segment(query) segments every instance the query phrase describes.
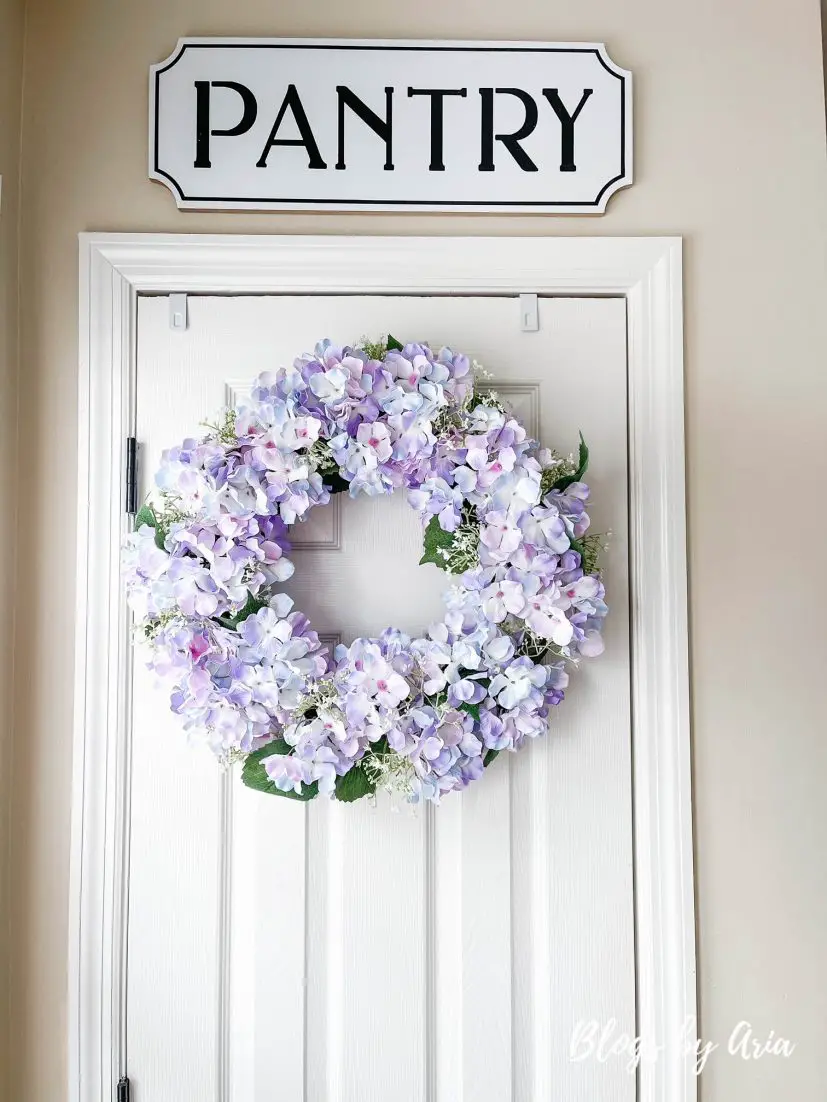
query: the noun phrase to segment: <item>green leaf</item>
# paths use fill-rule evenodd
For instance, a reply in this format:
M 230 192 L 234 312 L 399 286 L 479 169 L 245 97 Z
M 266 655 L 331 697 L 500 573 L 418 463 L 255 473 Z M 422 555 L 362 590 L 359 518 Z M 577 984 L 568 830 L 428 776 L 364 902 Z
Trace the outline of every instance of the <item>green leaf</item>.
M 589 462 L 589 450 L 581 431 L 579 435 L 580 439 L 578 462 L 578 468 L 574 476 L 575 481 L 579 481 L 587 471 Z
M 500 751 L 495 749 L 489 749 L 486 753 L 483 761 L 484 767 L 488 767 L 496 758 L 499 755 Z
M 323 475 L 323 482 L 331 494 L 349 491 L 350 483 L 337 473 Z
M 474 704 L 467 702 L 463 702 L 459 705 L 459 709 L 469 714 L 478 722 L 480 719 L 480 708 L 478 704 Z
M 154 511 L 150 505 L 143 504 L 135 517 L 135 526 L 136 530 L 142 526 L 147 525 L 153 528 L 156 528 L 156 517 Z
M 440 525 L 438 517 L 434 514 L 425 529 L 424 542 L 424 553 L 420 561 L 420 565 L 432 562 L 444 571 L 447 559 L 439 552 L 451 549 L 454 541 L 454 533 L 443 530 Z
M 154 529 L 155 533 L 154 537 L 154 541 L 157 547 L 162 550 L 166 550 L 165 545 L 165 541 L 167 530 L 160 525 L 157 517 L 152 506 L 148 504 L 144 504 L 135 516 L 135 530 L 139 529 L 142 525 L 147 525 Z
M 337 776 L 335 784 L 335 798 L 342 802 L 352 802 L 372 794 L 375 790 L 375 785 L 369 778 L 363 768 L 356 765 L 342 776 Z
M 375 756 L 380 757 L 388 753 L 389 748 L 387 736 L 383 735 L 373 743 L 371 743 L 369 753 Z
M 564 490 L 574 483 L 580 481 L 588 469 L 589 457 L 589 449 L 585 442 L 582 432 L 580 434 L 580 441 L 578 463 L 577 469 L 573 475 L 561 477 L 551 485 L 551 489 L 559 492 Z
M 270 780 L 262 763 L 262 759 L 278 754 L 283 755 L 289 754 L 292 749 L 282 738 L 278 738 L 248 755 L 242 769 L 242 782 L 253 790 L 276 795 L 303 802 L 313 799 L 318 793 L 318 782 L 302 786 L 301 792 L 297 794 L 294 790 L 282 791 Z
M 219 618 L 218 622 L 224 626 L 234 629 L 241 623 L 261 609 L 268 606 L 269 600 L 258 598 L 248 593 L 247 601 L 241 610 L 232 615 L 226 615 Z
M 447 690 L 442 690 L 436 694 L 424 696 L 424 700 L 432 707 L 438 709 L 447 702 L 448 696 Z
M 387 350 L 397 350 L 401 351 L 405 347 L 396 338 L 389 334 L 387 340 Z
M 254 758 L 259 760 L 276 754 L 282 756 L 290 755 L 292 749 L 283 737 L 278 737 L 247 756 L 247 761 Z

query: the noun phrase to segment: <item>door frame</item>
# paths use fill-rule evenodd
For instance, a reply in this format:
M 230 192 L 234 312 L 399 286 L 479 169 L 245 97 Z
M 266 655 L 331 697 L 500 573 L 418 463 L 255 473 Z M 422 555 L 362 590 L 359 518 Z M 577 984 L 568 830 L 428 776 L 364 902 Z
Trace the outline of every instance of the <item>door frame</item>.
M 126 867 L 129 807 L 129 622 L 120 575 L 119 546 L 131 523 L 124 510 L 125 440 L 133 434 L 137 304 L 139 294 L 441 294 L 623 296 L 627 304 L 634 865 L 638 1033 L 647 1039 L 695 1042 L 696 999 L 686 564 L 681 238 L 391 237 L 192 235 L 93 233 L 80 235 L 79 445 L 74 739 L 70 896 L 68 1097 L 74 1102 L 107 1102 L 124 1067 Z M 639 1102 L 696 1102 L 695 1060 L 676 1043 L 639 1068 Z

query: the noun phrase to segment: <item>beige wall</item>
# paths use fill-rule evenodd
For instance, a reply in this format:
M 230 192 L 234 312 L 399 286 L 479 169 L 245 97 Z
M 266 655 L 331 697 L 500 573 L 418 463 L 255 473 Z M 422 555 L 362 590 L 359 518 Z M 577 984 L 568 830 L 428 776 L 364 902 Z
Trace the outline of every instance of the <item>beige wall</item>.
M 18 297 L 17 293 L 20 125 L 20 107 L 23 51 L 23 0 L 0 0 L 0 175 L 3 189 L 0 195 L 0 409 L 2 418 L 0 436 L 0 513 L 5 519 L 8 531 L 12 530 L 15 512 L 15 480 L 13 476 L 15 457 L 17 406 L 16 382 Z M 12 646 L 13 612 L 6 621 L 5 642 L 0 670 L 0 1099 L 7 1097 L 10 1062 L 8 1049 L 10 926 L 10 826 Z M 14 541 L 7 537 L 0 540 L 0 600 L 5 609 L 13 606 L 15 556 Z
M 695 797 L 702 1032 L 721 1042 L 741 1018 L 799 1041 L 791 1061 L 748 1063 L 718 1054 L 703 1078 L 705 1102 L 823 1102 L 823 1030 L 827 1015 L 827 860 L 827 677 L 825 673 L 825 467 L 827 292 L 824 264 L 827 192 L 818 0 L 581 0 L 577 5 L 556 0 L 317 1 L 223 0 L 30 0 L 24 112 L 23 278 L 17 696 L 14 802 L 15 904 L 14 1024 L 15 1102 L 64 1098 L 67 871 L 71 757 L 73 536 L 76 384 L 77 231 L 92 229 L 348 233 L 683 234 L 686 240 L 686 327 Z M 146 66 L 167 56 L 179 34 L 206 34 L 597 39 L 607 41 L 613 58 L 636 73 L 637 184 L 614 198 L 604 219 L 337 215 L 179 215 L 167 190 L 146 181 Z

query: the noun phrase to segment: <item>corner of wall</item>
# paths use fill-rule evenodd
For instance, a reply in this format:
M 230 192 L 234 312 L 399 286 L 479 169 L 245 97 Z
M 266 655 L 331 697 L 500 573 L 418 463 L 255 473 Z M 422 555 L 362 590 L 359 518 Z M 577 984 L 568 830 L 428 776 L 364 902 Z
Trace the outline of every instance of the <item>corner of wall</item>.
M 0 443 L 0 515 L 11 520 L 8 527 L 13 530 L 17 506 L 17 484 L 16 469 L 17 447 L 19 340 L 19 243 L 23 65 L 25 26 L 25 0 L 0 0 L 0 175 L 3 179 L 0 194 L 0 407 L 5 414 Z M 12 1098 L 11 992 L 11 899 L 12 829 L 11 806 L 12 740 L 13 624 L 7 624 L 4 660 L 0 665 L 0 1100 Z M 13 607 L 12 595 L 17 557 L 12 540 L 0 542 L 0 599 L 6 608 Z

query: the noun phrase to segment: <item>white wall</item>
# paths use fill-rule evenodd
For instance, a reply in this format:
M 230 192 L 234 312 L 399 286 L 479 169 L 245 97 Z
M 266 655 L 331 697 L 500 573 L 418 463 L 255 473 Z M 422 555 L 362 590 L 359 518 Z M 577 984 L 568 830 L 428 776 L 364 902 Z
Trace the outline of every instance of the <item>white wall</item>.
M 77 261 L 76 232 L 87 229 L 351 233 L 684 234 L 686 241 L 686 331 L 694 745 L 702 1033 L 722 1042 L 741 1018 L 799 1041 L 791 1061 L 749 1063 L 717 1054 L 702 1079 L 705 1102 L 821 1102 L 824 1096 L 823 1024 L 827 1018 L 827 867 L 822 850 L 827 831 L 827 773 L 824 567 L 827 533 L 824 516 L 827 302 L 824 256 L 827 190 L 818 0 L 643 0 L 514 0 L 369 1 L 149 0 L 125 5 L 99 0 L 30 0 L 24 115 L 23 279 L 19 546 L 14 801 L 14 1102 L 32 1102 L 64 1096 L 67 855 L 70 793 Z M 600 39 L 636 77 L 636 186 L 614 198 L 604 219 L 534 217 L 179 214 L 165 189 L 146 181 L 146 81 L 148 64 L 166 57 L 180 34 Z

